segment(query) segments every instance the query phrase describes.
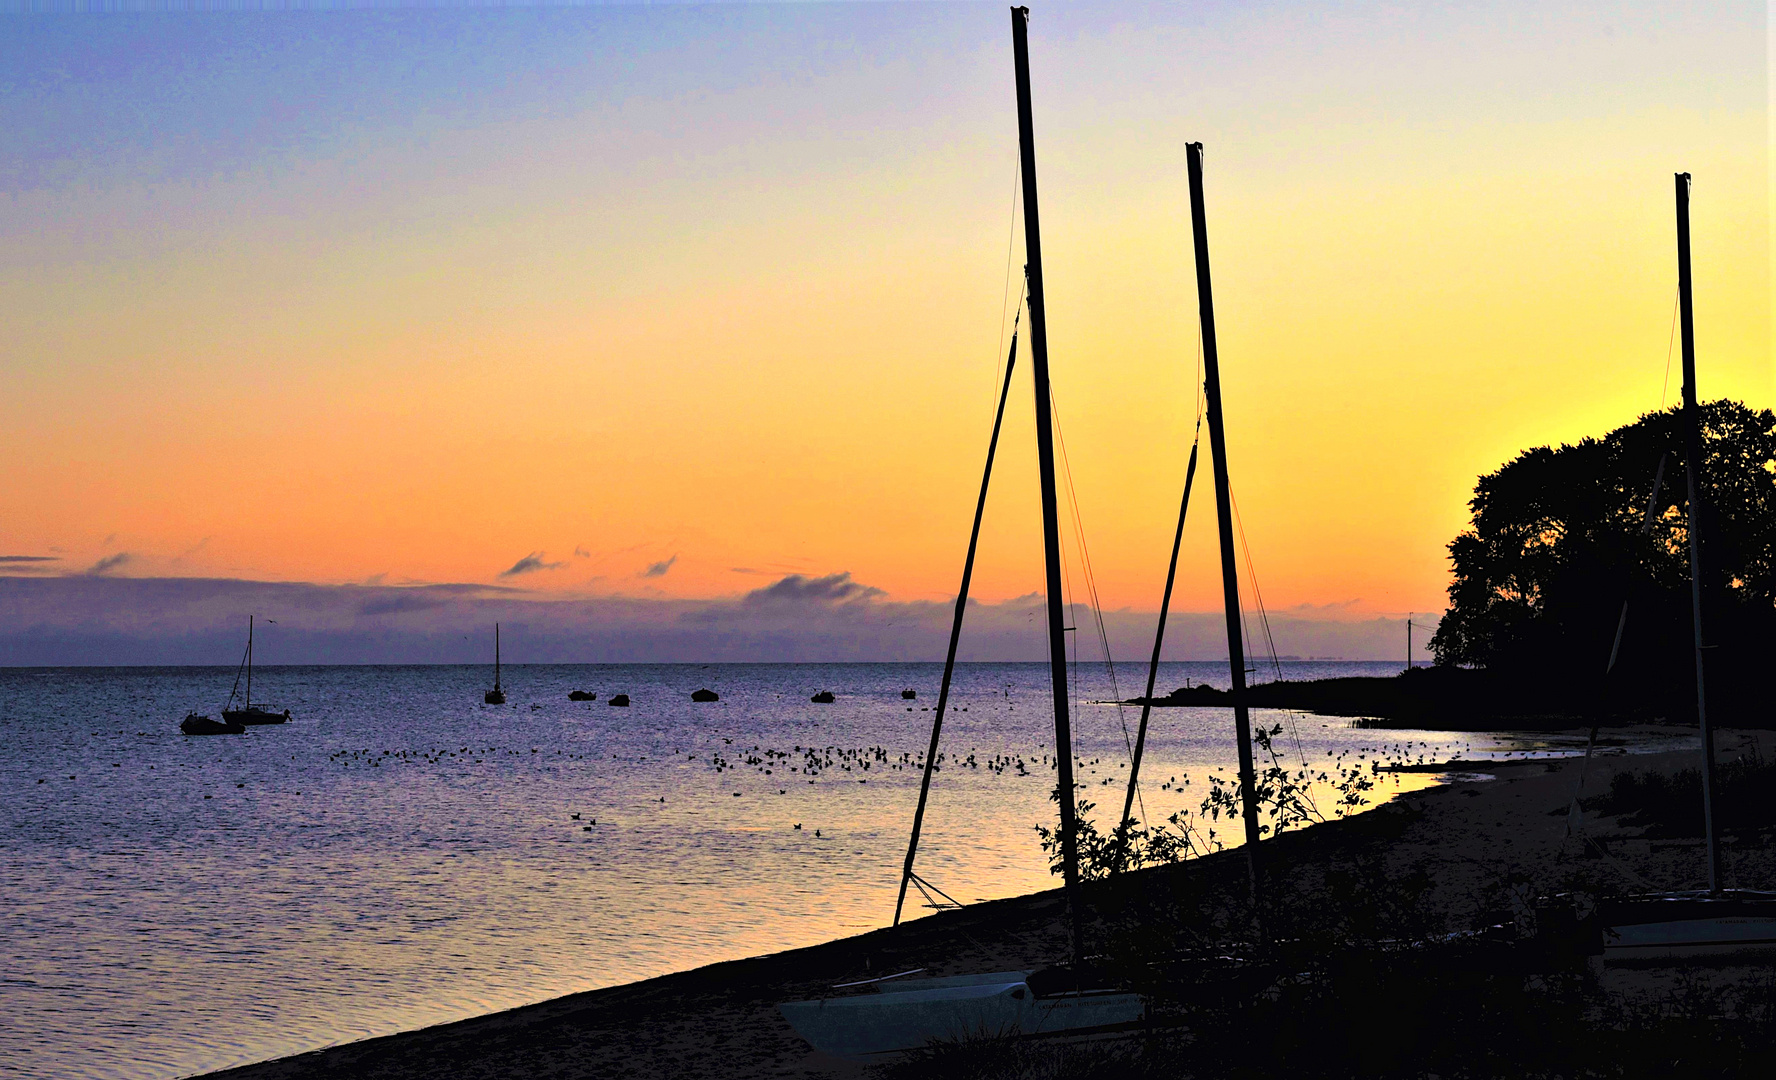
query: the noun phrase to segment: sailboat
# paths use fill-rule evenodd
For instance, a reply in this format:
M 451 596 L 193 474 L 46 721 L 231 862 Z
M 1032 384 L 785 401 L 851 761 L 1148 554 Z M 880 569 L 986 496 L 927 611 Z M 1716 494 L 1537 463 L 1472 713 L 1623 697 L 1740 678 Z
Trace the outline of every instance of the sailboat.
M 1701 739 L 1701 768 L 1708 889 L 1653 893 L 1607 899 L 1599 905 L 1604 960 L 1726 952 L 1757 946 L 1776 946 L 1776 893 L 1722 888 L 1718 826 L 1714 811 L 1714 737 L 1707 709 L 1703 613 L 1702 476 L 1703 455 L 1700 411 L 1696 382 L 1689 209 L 1691 177 L 1687 172 L 1675 174 L 1678 272 L 1684 419 L 1687 523 L 1697 715 Z
M 506 698 L 500 683 L 500 624 L 496 622 L 495 678 L 493 687 L 484 693 L 484 703 L 492 705 L 501 705 L 506 703 Z
M 242 664 L 245 677 L 245 694 L 238 694 L 241 703 L 239 708 L 233 707 L 241 686 L 242 671 L 238 669 L 236 683 L 222 712 L 224 722 L 249 726 L 283 724 L 291 719 L 289 711 L 277 712 L 263 704 L 252 703 L 252 668 L 254 656 L 254 616 L 249 615 L 249 636 Z
M 863 1059 L 914 1049 L 942 1040 L 1094 1034 L 1132 1028 L 1146 1019 L 1147 1003 L 1141 995 L 1109 986 L 1087 966 L 1078 856 L 1059 524 L 1027 37 L 1028 8 L 1011 8 L 1027 262 L 1025 267 L 1043 530 L 1048 635 L 1054 715 L 1062 867 L 1070 937 L 1071 963 L 1032 971 L 1006 971 L 933 978 L 909 978 L 925 969 L 836 986 L 821 999 L 780 1004 L 780 1012 L 796 1031 L 816 1049 L 841 1057 Z M 943 678 L 895 912 L 898 926 L 910 882 L 928 895 L 936 890 L 912 871 L 950 687 L 988 487 L 1016 355 L 1015 331 L 955 611 Z

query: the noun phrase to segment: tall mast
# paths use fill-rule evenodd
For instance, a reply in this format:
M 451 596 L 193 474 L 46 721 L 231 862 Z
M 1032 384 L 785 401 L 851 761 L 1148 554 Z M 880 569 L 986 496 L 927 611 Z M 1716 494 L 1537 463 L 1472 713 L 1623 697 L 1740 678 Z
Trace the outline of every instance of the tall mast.
M 1233 530 L 1231 500 L 1218 365 L 1218 351 L 1212 294 L 1203 184 L 1203 144 L 1193 143 L 1187 145 L 1188 168 L 1200 320 L 1204 357 L 1206 413 L 1209 426 L 1223 584 L 1224 605 L 1231 680 L 1229 694 L 1234 708 L 1248 869 L 1255 915 L 1259 901 L 1258 856 L 1259 826 L 1255 795 L 1256 787 L 1246 690 L 1239 596 Z
M 1694 653 L 1698 720 L 1702 746 L 1703 805 L 1710 893 L 1720 890 L 1720 855 L 1713 810 L 1714 741 L 1706 707 L 1702 597 L 1703 579 L 1701 550 L 1704 509 L 1700 500 L 1703 466 L 1700 413 L 1696 386 L 1689 216 L 1690 173 L 1675 174 L 1675 186 L 1682 355 L 1684 426 L 1687 491 L 1687 527 L 1691 579 Z
M 250 613 L 249 620 L 249 641 L 247 653 L 246 690 L 246 707 L 251 709 L 251 685 L 252 673 L 254 616 Z
M 495 690 L 500 689 L 500 624 L 496 621 L 496 669 Z
M 1031 358 L 1044 537 L 1044 552 L 1048 621 L 1048 648 L 1051 665 L 1063 873 L 1071 925 L 1074 964 L 1084 964 L 1083 918 L 1079 902 L 1079 877 L 1068 690 L 1058 514 L 1053 450 L 1052 405 L 1046 336 L 1045 297 L 1040 235 L 1027 37 L 1028 7 L 1011 8 L 1028 276 L 1028 306 L 1031 322 Z

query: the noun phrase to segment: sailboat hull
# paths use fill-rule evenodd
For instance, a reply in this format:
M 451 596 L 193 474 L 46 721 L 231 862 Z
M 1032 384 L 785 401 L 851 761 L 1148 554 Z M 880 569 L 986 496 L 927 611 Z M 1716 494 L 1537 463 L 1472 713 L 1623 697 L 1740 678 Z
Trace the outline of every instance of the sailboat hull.
M 484 694 L 484 703 L 494 705 L 505 704 L 506 698 L 501 690 L 496 689 L 488 691 Z
M 258 706 L 250 706 L 245 709 L 226 709 L 221 712 L 226 721 L 244 725 L 270 725 L 287 723 L 290 719 L 289 712 L 275 713 Z
M 1145 1001 L 1137 994 L 1115 991 L 1089 991 L 1038 998 L 1024 981 L 1025 973 L 1011 971 L 980 983 L 981 976 L 916 981 L 893 991 L 779 1004 L 781 1013 L 799 1035 L 818 1050 L 841 1058 L 864 1060 L 944 1042 L 1041 1036 L 1080 1035 L 1122 1030 L 1142 1022 L 1146 1012 Z
M 1727 890 L 1715 895 L 1704 893 L 1679 893 L 1633 897 L 1607 902 L 1601 912 L 1605 960 L 1702 955 L 1751 949 L 1776 948 L 1776 893 Z

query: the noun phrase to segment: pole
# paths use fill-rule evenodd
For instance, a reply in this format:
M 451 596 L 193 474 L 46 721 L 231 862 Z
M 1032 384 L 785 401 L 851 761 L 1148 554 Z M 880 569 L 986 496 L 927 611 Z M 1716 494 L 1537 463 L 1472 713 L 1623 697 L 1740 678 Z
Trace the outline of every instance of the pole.
M 1234 709 L 1249 881 L 1256 918 L 1259 904 L 1258 843 L 1260 837 L 1249 712 L 1246 699 L 1245 674 L 1231 500 L 1218 363 L 1218 350 L 1213 306 L 1203 184 L 1203 144 L 1191 142 L 1187 148 L 1194 244 L 1204 356 L 1206 413 L 1209 424 L 1223 583 L 1224 607 L 1231 680 L 1229 693 Z
M 1409 672 L 1412 668 L 1413 657 L 1412 648 L 1412 613 L 1409 612 L 1406 622 L 1406 671 Z
M 1169 611 L 1185 522 L 1198 459 L 1198 446 L 1194 443 L 1188 461 L 1184 488 L 1162 600 L 1134 749 L 1122 816 L 1120 820 L 1114 866 L 1118 873 L 1124 868 L 1133 802 L 1136 794 L 1139 771 L 1142 762 L 1163 638 Z
M 1079 901 L 1079 877 L 1072 746 L 1070 726 L 1059 529 L 1052 433 L 1052 401 L 1046 337 L 1045 297 L 1041 250 L 1027 36 L 1028 7 L 1011 8 L 1028 274 L 1028 305 L 1031 321 L 1031 356 L 1043 523 L 1050 662 L 1054 704 L 1061 849 L 1065 890 L 1069 908 L 1074 963 L 1082 967 L 1084 959 L 1083 921 Z
M 1687 528 L 1692 589 L 1692 612 L 1698 722 L 1701 736 L 1703 796 L 1709 891 L 1720 891 L 1720 852 L 1714 817 L 1714 739 L 1706 708 L 1702 593 L 1704 585 L 1701 550 L 1704 509 L 1701 500 L 1703 462 L 1700 413 L 1696 384 L 1689 214 L 1690 174 L 1681 172 L 1674 177 L 1676 206 L 1687 496 Z
M 921 786 L 899 888 L 893 925 L 899 924 L 913 868 L 937 754 L 968 596 L 997 444 L 1010 389 L 1017 348 L 1017 334 L 1013 332 L 1002 391 L 994 421 L 956 605 L 937 707 L 921 781 Z

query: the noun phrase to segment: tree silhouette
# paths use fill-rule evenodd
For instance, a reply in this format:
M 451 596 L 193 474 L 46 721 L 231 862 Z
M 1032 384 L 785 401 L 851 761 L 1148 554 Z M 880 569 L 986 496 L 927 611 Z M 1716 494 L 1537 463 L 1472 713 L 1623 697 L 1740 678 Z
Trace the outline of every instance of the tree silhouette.
M 1455 576 L 1449 588 L 1450 607 L 1431 643 L 1438 664 L 1482 667 L 1531 680 L 1603 674 L 1624 600 L 1630 611 L 1616 672 L 1631 671 L 1630 684 L 1656 675 L 1667 683 L 1691 664 L 1688 544 L 1681 408 L 1675 407 L 1574 445 L 1530 449 L 1476 483 L 1471 524 L 1448 545 Z M 1743 675 L 1743 662 L 1776 646 L 1776 414 L 1724 400 L 1702 405 L 1704 460 L 1702 532 L 1705 616 L 1712 686 L 1717 667 L 1729 684 Z M 1643 527 L 1656 470 L 1663 457 L 1666 464 L 1649 525 Z M 1693 679 L 1673 689 L 1693 693 Z

